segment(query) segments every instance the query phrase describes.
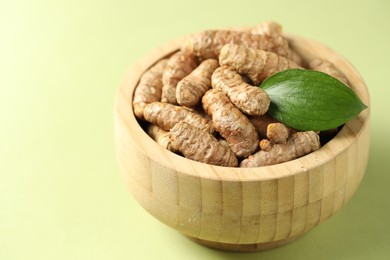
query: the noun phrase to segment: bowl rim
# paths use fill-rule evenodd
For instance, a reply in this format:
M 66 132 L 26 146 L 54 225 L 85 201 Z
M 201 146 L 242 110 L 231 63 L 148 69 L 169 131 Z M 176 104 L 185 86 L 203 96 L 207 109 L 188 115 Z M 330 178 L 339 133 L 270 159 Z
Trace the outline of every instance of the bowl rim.
M 158 145 L 143 129 L 134 115 L 132 104 L 133 100 L 134 91 L 143 72 L 161 59 L 168 56 L 177 51 L 186 36 L 175 39 L 151 51 L 147 54 L 136 61 L 129 69 L 116 94 L 114 107 L 117 115 L 125 112 L 129 116 L 125 117 L 119 115 L 119 120 L 122 120 L 130 132 L 134 133 L 133 136 L 128 135 L 132 140 L 138 151 L 148 158 L 179 174 L 185 174 L 190 176 L 214 180 L 235 181 L 268 181 L 282 178 L 313 170 L 329 162 L 342 153 L 356 141 L 365 127 L 369 125 L 370 103 L 368 89 L 360 75 L 350 62 L 342 56 L 323 44 L 313 40 L 299 36 L 290 34 L 284 34 L 292 47 L 302 41 L 306 44 L 318 47 L 332 55 L 330 60 L 335 59 L 343 65 L 340 69 L 346 74 L 344 70 L 353 73 L 354 78 L 347 77 L 350 82 L 350 86 L 368 107 L 356 117 L 345 124 L 336 136 L 318 150 L 299 158 L 286 162 L 274 165 L 249 168 L 227 167 L 212 165 L 191 160 L 176 154 Z M 124 112 L 122 106 L 126 106 Z

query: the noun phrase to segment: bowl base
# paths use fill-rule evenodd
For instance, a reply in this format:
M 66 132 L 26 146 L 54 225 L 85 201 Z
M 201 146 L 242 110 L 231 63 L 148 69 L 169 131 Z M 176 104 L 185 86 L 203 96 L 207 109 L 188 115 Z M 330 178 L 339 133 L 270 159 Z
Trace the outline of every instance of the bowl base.
M 240 244 L 224 243 L 206 240 L 201 239 L 192 237 L 188 237 L 192 240 L 204 246 L 209 247 L 215 249 L 226 251 L 243 252 L 253 252 L 266 250 L 278 247 L 283 246 L 292 242 L 303 236 L 305 234 L 301 234 L 301 235 L 296 236 L 285 239 L 269 242 L 262 243 L 246 244 Z

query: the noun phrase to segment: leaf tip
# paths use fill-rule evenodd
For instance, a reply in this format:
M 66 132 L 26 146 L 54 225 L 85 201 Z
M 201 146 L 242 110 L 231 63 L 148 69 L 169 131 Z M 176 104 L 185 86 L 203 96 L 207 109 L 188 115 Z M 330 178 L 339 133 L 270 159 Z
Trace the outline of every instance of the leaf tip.
M 366 106 L 361 100 L 360 100 L 359 104 L 360 102 L 359 107 L 359 113 L 368 108 L 367 104 Z

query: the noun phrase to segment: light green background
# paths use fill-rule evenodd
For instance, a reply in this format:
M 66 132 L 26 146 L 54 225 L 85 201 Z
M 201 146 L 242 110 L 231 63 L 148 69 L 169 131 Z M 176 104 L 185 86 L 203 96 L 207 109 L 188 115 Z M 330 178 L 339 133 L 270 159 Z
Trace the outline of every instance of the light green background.
M 1 259 L 251 259 L 390 259 L 390 193 L 389 124 L 390 94 L 390 2 L 386 0 L 356 1 L 329 0 L 325 1 L 208 1 L 155 1 L 71 0 L 65 1 L 33 0 L 4 1 L 0 3 L 0 255 Z M 116 165 L 113 138 L 113 104 L 115 93 L 128 67 L 150 50 L 172 39 L 189 33 L 211 28 L 250 25 L 269 19 L 280 21 L 285 30 L 323 42 L 349 59 L 365 79 L 371 94 L 372 142 L 368 168 L 362 184 L 353 198 L 338 214 L 292 244 L 278 249 L 252 254 L 237 254 L 221 252 L 199 246 L 153 218 L 140 207 L 128 192 Z

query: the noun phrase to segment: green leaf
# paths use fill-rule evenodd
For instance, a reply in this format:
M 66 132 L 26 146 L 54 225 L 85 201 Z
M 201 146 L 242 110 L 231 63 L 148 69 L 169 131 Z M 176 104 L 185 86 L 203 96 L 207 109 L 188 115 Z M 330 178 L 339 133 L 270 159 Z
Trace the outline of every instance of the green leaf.
M 338 80 L 324 73 L 318 71 L 297 69 L 293 69 L 280 72 L 273 75 L 266 79 L 260 86 L 269 96 L 271 100 L 271 104 L 268 112 L 271 116 L 290 127 L 300 130 L 310 130 L 317 131 L 331 129 L 342 125 L 356 116 L 367 107 L 351 89 Z

